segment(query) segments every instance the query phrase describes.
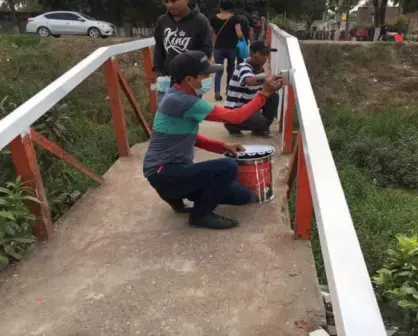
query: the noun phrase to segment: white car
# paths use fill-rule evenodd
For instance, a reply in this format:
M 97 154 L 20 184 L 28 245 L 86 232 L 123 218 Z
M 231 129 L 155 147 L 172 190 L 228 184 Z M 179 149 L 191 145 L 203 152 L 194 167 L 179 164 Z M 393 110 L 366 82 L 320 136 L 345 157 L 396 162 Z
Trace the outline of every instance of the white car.
M 51 36 L 58 37 L 62 35 L 86 35 L 92 37 L 90 38 L 108 37 L 116 34 L 116 28 L 112 23 L 97 20 L 85 14 L 76 12 L 62 11 L 55 11 L 43 14 L 33 18 L 29 18 L 27 23 L 26 30 L 29 33 L 36 33 L 42 37 L 47 37 Z

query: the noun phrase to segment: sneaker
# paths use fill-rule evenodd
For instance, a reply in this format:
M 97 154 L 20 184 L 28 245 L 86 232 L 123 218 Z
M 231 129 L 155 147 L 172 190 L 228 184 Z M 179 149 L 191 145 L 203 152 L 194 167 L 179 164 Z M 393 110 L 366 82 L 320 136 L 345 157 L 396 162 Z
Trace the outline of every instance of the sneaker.
M 271 138 L 272 136 L 270 131 L 258 132 L 253 131 L 252 134 L 254 136 L 266 138 Z
M 218 101 L 222 101 L 223 99 L 223 97 L 219 94 L 221 93 L 215 93 L 215 100 Z
M 192 218 L 192 216 L 190 216 L 189 221 L 190 226 L 204 228 L 220 230 L 231 229 L 239 225 L 238 221 L 221 216 L 217 215 L 213 213 L 210 213 L 204 217 L 196 219 Z

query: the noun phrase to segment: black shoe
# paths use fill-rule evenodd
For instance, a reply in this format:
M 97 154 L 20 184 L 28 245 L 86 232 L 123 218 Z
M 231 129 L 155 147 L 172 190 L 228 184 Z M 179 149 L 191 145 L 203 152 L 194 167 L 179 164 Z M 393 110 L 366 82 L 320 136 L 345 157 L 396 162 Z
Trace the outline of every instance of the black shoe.
M 197 227 L 220 230 L 231 229 L 239 225 L 238 221 L 221 216 L 217 215 L 213 213 L 211 213 L 201 218 L 193 218 L 191 215 L 189 219 L 189 224 L 193 227 Z
M 215 100 L 218 101 L 222 101 L 223 99 L 223 97 L 219 94 L 221 93 L 215 93 Z
M 166 200 L 166 201 L 172 208 L 176 213 L 190 213 L 193 208 L 185 206 L 185 205 L 182 199 L 175 199 L 171 200 Z
M 272 136 L 270 131 L 258 132 L 253 131 L 252 134 L 254 136 L 266 138 L 271 138 Z

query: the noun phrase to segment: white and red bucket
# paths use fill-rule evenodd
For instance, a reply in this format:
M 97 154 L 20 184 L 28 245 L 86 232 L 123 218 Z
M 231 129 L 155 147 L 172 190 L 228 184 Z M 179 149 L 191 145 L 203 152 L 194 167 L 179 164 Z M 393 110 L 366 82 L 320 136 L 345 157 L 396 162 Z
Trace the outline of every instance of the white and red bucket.
M 246 186 L 252 190 L 256 196 L 258 203 L 265 203 L 274 199 L 274 191 L 272 173 L 272 157 L 274 154 L 275 150 L 273 146 L 263 145 L 244 145 L 245 151 L 237 153 L 237 157 L 230 153 L 226 153 L 225 155 L 236 160 L 239 166 L 239 168 L 237 180 L 242 184 Z

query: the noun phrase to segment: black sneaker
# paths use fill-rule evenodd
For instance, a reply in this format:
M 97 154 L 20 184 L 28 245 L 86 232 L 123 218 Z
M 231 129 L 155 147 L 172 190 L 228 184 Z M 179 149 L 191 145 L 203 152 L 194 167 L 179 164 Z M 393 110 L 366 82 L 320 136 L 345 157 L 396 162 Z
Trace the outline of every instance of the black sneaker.
M 174 199 L 172 200 L 166 200 L 166 201 L 172 208 L 176 213 L 190 213 L 193 208 L 185 205 L 182 199 Z
M 202 218 L 195 219 L 190 216 L 189 221 L 190 226 L 203 228 L 214 229 L 220 230 L 231 229 L 239 225 L 238 221 L 221 216 L 217 215 L 213 213 L 211 213 L 206 216 Z
M 223 99 L 223 97 L 219 94 L 221 93 L 215 93 L 215 100 L 218 101 L 222 101 Z
M 254 136 L 266 138 L 271 138 L 272 136 L 270 131 L 258 132 L 253 131 L 252 134 Z

